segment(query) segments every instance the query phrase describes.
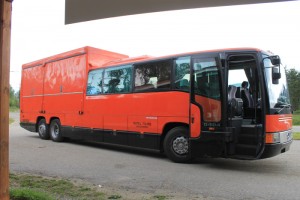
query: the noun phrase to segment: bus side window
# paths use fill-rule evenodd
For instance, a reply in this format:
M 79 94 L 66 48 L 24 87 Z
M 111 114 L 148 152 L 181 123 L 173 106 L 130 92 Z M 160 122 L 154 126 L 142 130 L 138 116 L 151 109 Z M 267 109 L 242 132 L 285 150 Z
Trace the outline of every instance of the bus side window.
M 94 70 L 89 72 L 88 79 L 86 94 L 89 96 L 93 95 L 97 95 L 102 93 L 102 86 L 103 70 L 101 69 L 99 70 Z
M 171 74 L 172 62 L 169 60 L 165 61 L 162 61 L 153 63 L 149 63 L 138 65 L 135 68 L 135 91 L 143 91 L 161 89 L 170 89 L 171 84 Z
M 175 62 L 175 83 L 174 85 L 175 89 L 189 91 L 190 87 L 190 57 L 181 57 L 183 58 L 178 58 Z
M 111 68 L 106 69 L 104 73 L 104 77 L 103 81 L 104 81 L 103 89 L 104 93 L 108 94 L 121 93 L 127 93 L 131 91 L 132 71 L 132 66 L 130 65 L 125 65 L 127 66 L 123 66 Z

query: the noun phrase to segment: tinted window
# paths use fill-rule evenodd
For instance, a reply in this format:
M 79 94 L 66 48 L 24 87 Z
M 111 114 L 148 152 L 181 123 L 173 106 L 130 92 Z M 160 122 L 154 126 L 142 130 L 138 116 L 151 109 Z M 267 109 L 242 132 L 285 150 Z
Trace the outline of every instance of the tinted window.
M 175 89 L 177 89 L 189 91 L 190 85 L 190 57 L 185 57 L 181 58 L 178 58 L 175 62 L 176 66 L 175 64 Z
M 138 91 L 146 90 L 165 89 L 170 89 L 170 79 L 171 75 L 172 61 L 160 61 L 162 62 L 149 63 L 135 66 L 135 90 Z
M 86 94 L 89 95 L 97 95 L 102 93 L 102 84 L 103 70 L 101 69 L 97 70 L 94 70 L 89 72 L 88 79 L 87 90 Z
M 104 77 L 103 82 L 104 80 L 103 88 L 103 92 L 106 93 L 127 93 L 131 91 L 132 85 L 132 66 L 130 65 L 125 65 L 127 66 L 123 66 L 111 68 L 106 69 L 104 73 Z
M 194 88 L 195 94 L 197 94 L 203 96 L 210 97 L 208 98 L 220 99 L 219 79 L 216 61 L 214 58 L 203 58 L 199 59 L 195 59 L 194 62 L 194 67 L 193 65 L 195 77 Z

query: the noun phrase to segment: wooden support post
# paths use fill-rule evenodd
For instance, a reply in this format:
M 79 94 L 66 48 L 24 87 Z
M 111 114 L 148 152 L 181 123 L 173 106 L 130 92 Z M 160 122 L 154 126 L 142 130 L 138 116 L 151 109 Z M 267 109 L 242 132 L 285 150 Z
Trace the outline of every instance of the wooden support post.
M 12 0 L 0 0 L 1 4 L 0 11 L 0 69 L 0 200 L 9 200 L 9 95 L 10 91 L 9 82 L 10 60 L 10 52 L 11 22 Z

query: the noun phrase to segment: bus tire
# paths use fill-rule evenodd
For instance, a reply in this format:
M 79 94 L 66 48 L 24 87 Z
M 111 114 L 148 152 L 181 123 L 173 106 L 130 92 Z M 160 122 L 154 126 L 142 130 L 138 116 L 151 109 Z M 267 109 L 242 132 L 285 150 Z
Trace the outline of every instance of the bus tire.
M 55 119 L 51 121 L 49 130 L 50 132 L 50 136 L 52 140 L 52 141 L 57 142 L 62 142 L 64 138 L 63 138 L 61 130 L 61 126 L 60 121 L 59 119 Z
M 164 140 L 164 151 L 167 157 L 174 162 L 178 163 L 182 163 L 190 161 L 191 159 L 190 147 L 189 142 L 189 135 L 188 128 L 184 127 L 175 127 L 168 132 Z
M 44 119 L 40 119 L 38 123 L 38 128 L 37 126 L 39 137 L 44 140 L 48 140 L 50 137 L 49 131 L 49 127 L 46 123 L 46 120 Z

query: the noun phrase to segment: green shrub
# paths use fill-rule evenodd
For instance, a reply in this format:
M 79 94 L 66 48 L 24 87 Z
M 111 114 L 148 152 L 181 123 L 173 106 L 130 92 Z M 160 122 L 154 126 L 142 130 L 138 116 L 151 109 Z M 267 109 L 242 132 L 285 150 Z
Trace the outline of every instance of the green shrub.
M 293 135 L 293 139 L 296 140 L 300 140 L 300 132 L 294 132 Z
M 300 114 L 295 114 L 294 112 L 293 117 L 293 125 L 295 125 L 299 126 L 300 124 Z
M 10 191 L 10 199 L 13 200 L 55 200 L 51 196 L 45 193 L 29 189 L 25 188 L 12 188 Z

